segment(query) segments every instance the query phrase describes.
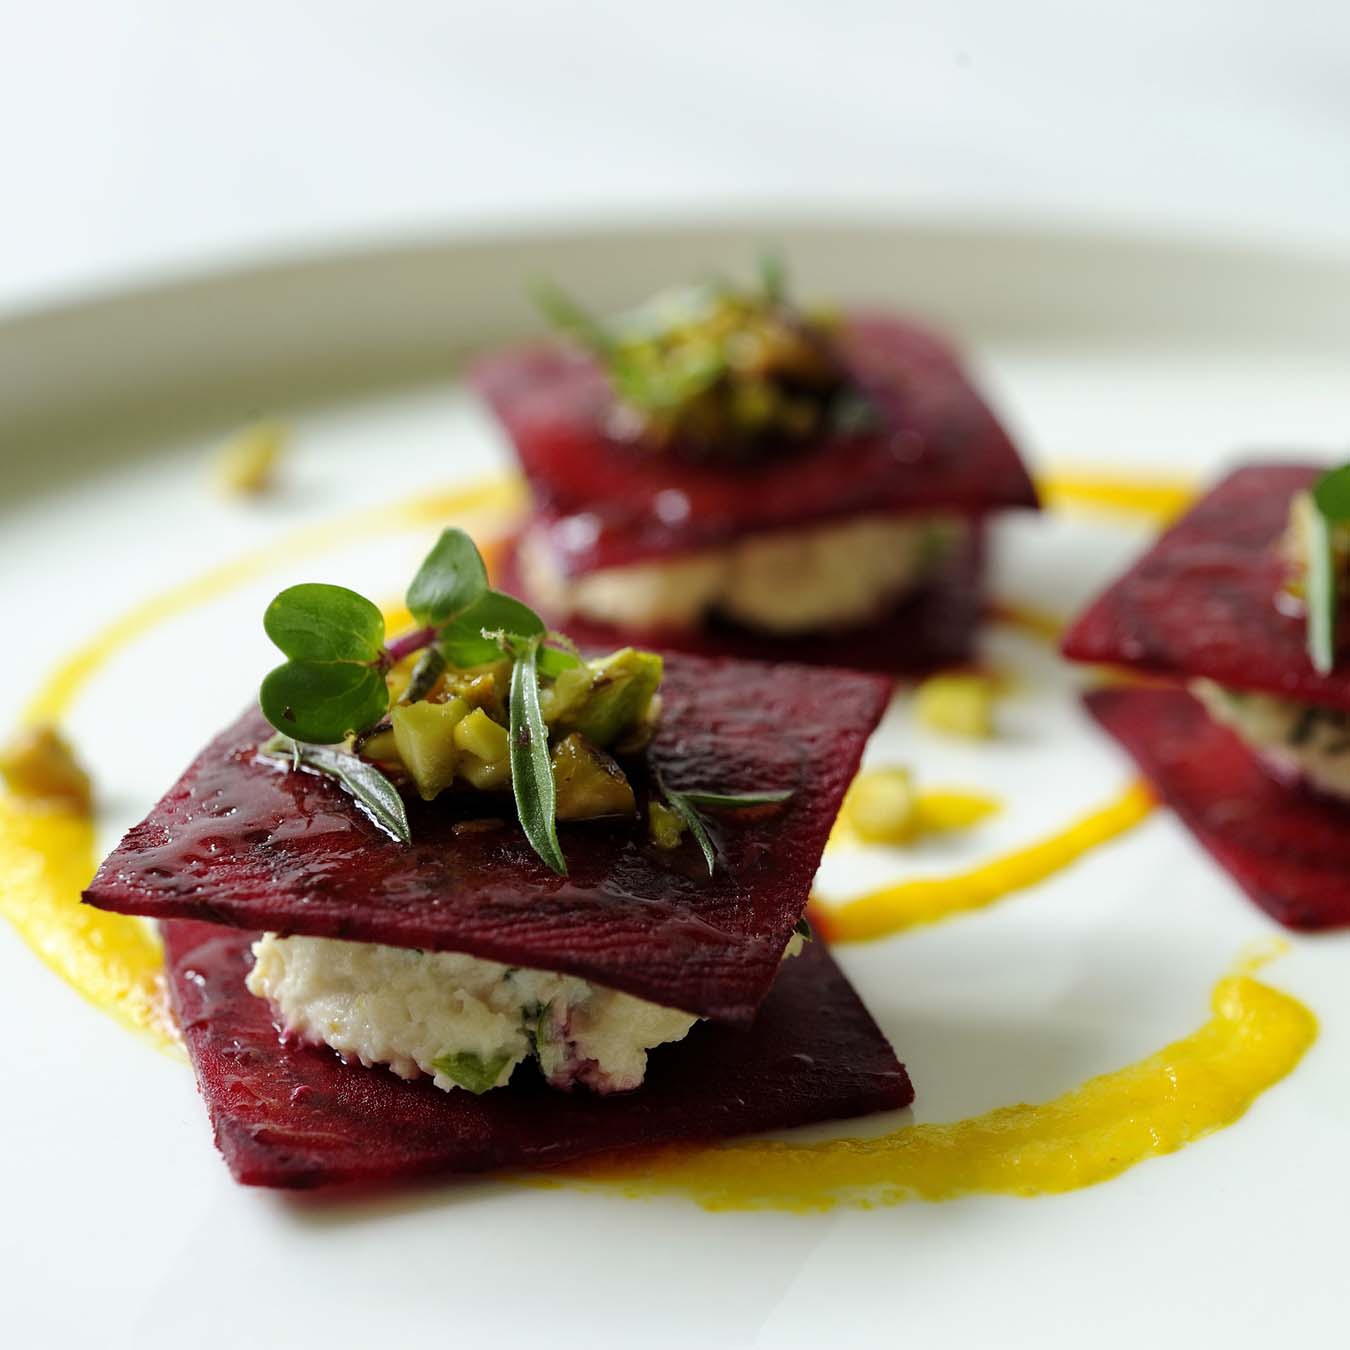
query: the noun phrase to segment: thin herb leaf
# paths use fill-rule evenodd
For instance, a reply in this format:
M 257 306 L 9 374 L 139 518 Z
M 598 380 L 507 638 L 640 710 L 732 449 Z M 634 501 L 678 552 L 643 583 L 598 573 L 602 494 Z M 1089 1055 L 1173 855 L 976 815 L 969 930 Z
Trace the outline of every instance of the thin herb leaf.
M 402 797 L 394 786 L 378 769 L 352 755 L 328 746 L 305 744 L 279 733 L 262 745 L 259 752 L 268 757 L 287 757 L 292 768 L 301 767 L 335 778 L 374 822 L 401 843 L 411 844 L 411 832 Z
M 614 351 L 617 342 L 604 325 L 550 279 L 541 278 L 532 283 L 529 289 L 531 297 L 539 309 L 557 328 L 570 335 L 597 355 L 607 357 Z
M 785 302 L 787 289 L 786 269 L 782 256 L 773 250 L 762 252 L 758 260 L 761 289 L 766 300 L 771 304 L 780 305 Z
M 556 790 L 549 751 L 548 736 L 539 701 L 537 662 L 541 636 L 537 634 L 515 648 L 509 699 L 509 731 L 512 784 L 519 820 L 529 842 L 543 861 L 557 874 L 567 875 L 567 866 L 558 841 L 556 829 Z
M 794 927 L 794 935 L 801 937 L 805 941 L 814 941 L 814 935 L 813 930 L 808 919 L 804 916 L 799 919 Z
M 451 1079 L 457 1084 L 474 1094 L 479 1095 L 495 1087 L 502 1071 L 512 1057 L 510 1051 L 502 1051 L 486 1060 L 473 1052 L 463 1052 L 439 1056 L 431 1061 L 433 1069 Z
M 383 647 L 385 632 L 384 619 L 378 607 L 361 595 L 344 587 L 315 583 L 306 583 L 290 587 L 278 594 L 269 605 L 264 616 L 264 627 L 269 637 L 286 656 L 297 661 L 370 663 L 379 659 Z
M 482 557 L 470 536 L 460 529 L 446 529 L 423 562 L 406 593 L 407 608 L 420 625 L 439 626 L 474 605 L 488 590 L 487 572 Z
M 351 663 L 293 660 L 269 672 L 260 686 L 259 701 L 262 711 L 274 728 L 297 740 L 317 744 L 334 744 L 377 723 L 388 711 L 389 693 L 383 674 L 374 667 Z
M 429 646 L 422 651 L 412 671 L 408 686 L 403 696 L 405 702 L 412 703 L 425 699 L 446 667 L 447 663 L 444 655 L 438 646 Z
M 775 804 L 788 800 L 794 793 L 790 790 L 775 790 L 734 794 L 714 793 L 697 790 L 685 790 L 681 795 L 696 808 L 722 809 L 735 809 L 767 804 Z
M 698 811 L 685 794 L 662 787 L 662 791 L 670 808 L 676 813 L 688 828 L 702 851 L 710 877 L 714 874 L 716 863 L 716 850 L 705 823 Z

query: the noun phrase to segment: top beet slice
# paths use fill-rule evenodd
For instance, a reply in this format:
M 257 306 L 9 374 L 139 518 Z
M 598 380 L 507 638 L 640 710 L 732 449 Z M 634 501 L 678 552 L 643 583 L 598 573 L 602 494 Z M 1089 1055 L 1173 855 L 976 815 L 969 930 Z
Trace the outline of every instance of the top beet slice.
M 785 528 L 863 513 L 922 511 L 977 515 L 1003 507 L 1035 507 L 1036 493 L 1008 436 L 967 379 L 950 348 L 923 330 L 892 318 L 855 314 L 844 322 L 840 340 L 846 367 L 882 415 L 880 432 L 827 436 L 814 446 L 746 467 L 694 465 L 667 454 L 646 453 L 605 433 L 613 398 L 607 376 L 592 359 L 552 344 L 535 344 L 479 361 L 470 377 L 507 428 L 534 496 L 536 525 L 545 527 L 560 570 L 567 575 L 705 549 L 747 533 Z
M 1315 671 L 1306 652 L 1306 625 L 1302 616 L 1281 611 L 1276 604 L 1285 575 L 1278 545 L 1287 524 L 1291 496 L 1314 483 L 1325 469 L 1306 465 L 1254 465 L 1234 470 L 1079 617 L 1064 641 L 1064 654 L 1074 660 L 1131 666 L 1161 675 L 1208 678 L 1232 687 L 1262 691 L 1323 706 L 1350 708 L 1350 666 L 1343 661 L 1331 675 Z
M 371 823 L 331 779 L 260 763 L 254 751 L 271 732 L 259 713 L 248 713 L 209 745 L 144 822 L 134 827 L 100 868 L 85 897 L 99 907 L 121 912 L 466 953 L 503 962 L 574 974 L 658 1003 L 722 1021 L 748 1022 L 770 986 L 791 930 L 801 915 L 823 847 L 868 737 L 884 709 L 891 686 L 881 676 L 673 656 L 667 663 L 661 729 L 646 754 L 668 785 L 731 792 L 787 788 L 795 794 L 780 806 L 721 813 L 713 823 L 720 860 L 712 878 L 693 843 L 668 853 L 651 846 L 640 829 L 594 822 L 558 827 L 571 875 L 559 878 L 538 859 L 513 821 L 491 830 L 465 828 L 466 821 L 511 814 L 510 804 L 476 795 L 466 804 L 409 802 L 413 844 L 401 846 Z

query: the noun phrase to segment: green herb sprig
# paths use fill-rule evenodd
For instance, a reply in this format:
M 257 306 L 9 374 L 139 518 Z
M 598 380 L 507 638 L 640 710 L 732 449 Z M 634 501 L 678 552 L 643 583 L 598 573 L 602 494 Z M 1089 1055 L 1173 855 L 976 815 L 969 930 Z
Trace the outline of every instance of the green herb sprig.
M 1311 492 L 1313 510 L 1308 513 L 1306 602 L 1307 620 L 1307 645 L 1311 662 L 1319 674 L 1330 675 L 1336 664 L 1338 621 L 1341 599 L 1337 573 L 1334 533 L 1336 526 L 1350 524 L 1350 464 L 1328 472 L 1318 480 Z
M 407 589 L 406 604 L 419 629 L 386 646 L 384 616 L 370 600 L 344 587 L 313 583 L 292 586 L 273 599 L 264 616 L 265 631 L 289 659 L 263 679 L 259 699 L 262 712 L 282 736 L 268 743 L 264 753 L 288 753 L 296 764 L 337 778 L 374 820 L 403 842 L 410 842 L 409 826 L 398 790 L 375 768 L 333 746 L 378 724 L 390 710 L 390 695 L 385 675 L 392 664 L 420 650 L 407 693 L 410 699 L 425 697 L 446 665 L 465 668 L 497 661 L 505 654 L 514 657 L 508 727 L 516 808 L 528 839 L 550 868 L 565 875 L 566 865 L 556 838 L 556 793 L 539 699 L 538 676 L 556 674 L 581 662 L 574 648 L 558 635 L 550 634 L 540 616 L 522 602 L 490 588 L 483 560 L 470 536 L 453 528 L 442 534 Z
M 657 785 L 668 806 L 685 823 L 704 856 L 709 876 L 714 875 L 716 863 L 716 849 L 701 810 L 732 810 L 785 802 L 793 795 L 791 790 L 752 792 L 736 794 L 718 793 L 689 789 L 678 791 L 671 789 L 658 776 Z

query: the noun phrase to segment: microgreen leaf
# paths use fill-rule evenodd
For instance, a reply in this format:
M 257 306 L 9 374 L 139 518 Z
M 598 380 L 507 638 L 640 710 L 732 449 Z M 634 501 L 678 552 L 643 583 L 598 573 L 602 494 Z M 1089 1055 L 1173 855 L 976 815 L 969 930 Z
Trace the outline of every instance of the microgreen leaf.
M 549 751 L 548 736 L 539 701 L 537 661 L 541 638 L 538 634 L 515 647 L 509 697 L 509 730 L 512 785 L 520 823 L 529 842 L 543 861 L 556 873 L 566 876 L 567 868 L 557 837 L 556 826 L 556 790 Z
M 799 919 L 794 927 L 794 935 L 801 937 L 805 941 L 814 941 L 814 934 L 808 918 L 803 917 Z
M 259 699 L 261 709 L 274 728 L 299 741 L 327 745 L 343 740 L 349 733 L 362 731 L 378 722 L 388 710 L 389 694 L 383 674 L 377 668 L 346 662 L 291 661 L 271 671 L 262 682 Z
M 315 583 L 292 586 L 278 594 L 269 605 L 264 616 L 264 630 L 279 649 L 292 660 L 371 663 L 378 659 L 383 647 L 385 628 L 382 612 L 370 600 L 344 587 Z
M 496 1086 L 500 1074 L 512 1057 L 510 1051 L 503 1051 L 486 1059 L 472 1052 L 449 1053 L 431 1060 L 433 1069 L 451 1079 L 457 1084 L 476 1095 L 480 1095 Z
M 686 800 L 696 807 L 715 809 L 734 809 L 751 807 L 759 805 L 780 803 L 789 799 L 793 794 L 791 790 L 777 790 L 732 794 L 707 792 L 699 790 L 685 790 L 682 794 Z
M 1313 510 L 1308 513 L 1306 542 L 1307 550 L 1306 600 L 1309 656 L 1318 674 L 1328 675 L 1334 670 L 1337 651 L 1337 623 L 1340 605 L 1333 527 L 1350 521 L 1350 464 L 1324 474 L 1312 490 Z
M 521 639 L 544 635 L 545 623 L 534 611 L 520 601 L 495 590 L 488 590 L 475 604 L 454 619 L 441 630 L 438 645 L 450 664 L 463 668 L 485 664 L 501 659 L 503 647 L 496 637 L 485 637 L 484 633 L 494 634 L 503 633 Z
M 305 744 L 279 733 L 260 746 L 260 753 L 270 757 L 285 757 L 293 769 L 303 767 L 336 779 L 378 826 L 405 845 L 411 843 L 411 832 L 402 798 L 396 788 L 378 769 L 352 755 L 328 746 Z
M 488 589 L 487 575 L 482 557 L 470 536 L 460 529 L 446 529 L 421 565 L 406 593 L 407 608 L 420 625 L 441 625 L 474 605 Z

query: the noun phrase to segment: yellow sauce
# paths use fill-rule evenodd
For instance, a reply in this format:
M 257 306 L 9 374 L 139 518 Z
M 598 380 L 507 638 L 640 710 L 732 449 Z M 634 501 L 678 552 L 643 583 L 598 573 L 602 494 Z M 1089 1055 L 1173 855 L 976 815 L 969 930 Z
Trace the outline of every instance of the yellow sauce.
M 1004 624 L 1035 638 L 1057 645 L 1068 623 L 1064 618 L 1040 609 L 1012 602 L 997 602 L 992 606 L 991 613 L 995 621 Z
M 514 479 L 494 479 L 468 488 L 421 494 L 409 500 L 355 512 L 331 521 L 300 529 L 271 545 L 221 565 L 138 604 L 102 628 L 55 669 L 24 710 L 27 723 L 59 722 L 100 666 L 122 649 L 159 625 L 223 595 L 284 564 L 309 558 L 371 536 L 442 525 L 455 516 L 501 514 L 520 506 L 523 491 Z
M 1067 471 L 1049 474 L 1037 480 L 1037 487 L 1044 504 L 1053 509 L 1065 508 L 1144 518 L 1160 525 L 1168 524 L 1193 503 L 1197 490 L 1193 482 L 1179 477 L 1161 476 L 1154 478 L 1134 476 L 1115 476 Z
M 13 924 L 32 950 L 55 972 L 94 1005 L 136 1031 L 146 1032 L 165 1045 L 177 1040 L 165 998 L 160 944 L 151 929 L 139 920 L 98 910 L 80 903 L 80 893 L 95 871 L 93 822 L 87 815 L 56 803 L 26 803 L 9 796 L 0 799 L 0 912 Z
M 985 906 L 1011 893 L 1041 881 L 1099 845 L 1128 830 L 1144 818 L 1156 803 L 1147 785 L 1136 781 L 1114 800 L 1075 821 L 1055 834 L 961 873 L 943 877 L 911 879 L 878 889 L 839 905 L 812 904 L 811 923 L 830 941 L 859 941 L 881 937 Z
M 0 796 L 0 912 L 49 967 L 96 1007 L 167 1044 L 177 1038 L 164 997 L 161 948 L 153 930 L 136 918 L 106 913 L 81 904 L 80 893 L 95 871 L 95 823 L 85 815 L 50 803 L 29 805 L 12 796 Z M 58 722 L 105 662 L 158 625 L 218 597 L 280 565 L 378 534 L 444 525 L 450 518 L 494 517 L 519 505 L 522 493 L 513 480 L 499 480 L 358 512 L 334 521 L 296 531 L 274 545 L 222 565 L 140 603 L 104 627 L 53 671 L 26 707 L 25 720 L 30 726 Z
M 583 1185 L 617 1189 L 628 1196 L 682 1194 L 713 1210 L 774 1209 L 802 1213 L 826 1210 L 842 1204 L 868 1208 L 913 1200 L 941 1201 L 972 1194 L 1032 1196 L 1066 1192 L 1103 1182 L 1150 1158 L 1174 1152 L 1239 1119 L 1262 1093 L 1290 1073 L 1317 1036 L 1317 1022 L 1306 1006 L 1241 969 L 1217 983 L 1211 998 L 1212 1018 L 1197 1030 L 1141 1061 L 1092 1080 L 1046 1104 L 1009 1106 L 959 1122 L 915 1124 L 875 1138 L 846 1138 L 811 1144 L 753 1141 L 700 1149 L 666 1149 L 635 1159 L 609 1159 L 575 1169 Z
M 1001 805 L 997 799 L 986 794 L 954 788 L 935 788 L 918 792 L 914 805 L 914 818 L 902 837 L 893 841 L 898 847 L 931 835 L 961 832 L 974 827 L 999 811 Z M 854 846 L 864 846 L 865 842 L 850 822 L 847 798 L 827 843 L 827 849 Z M 859 781 L 866 779 L 870 770 L 859 775 Z

